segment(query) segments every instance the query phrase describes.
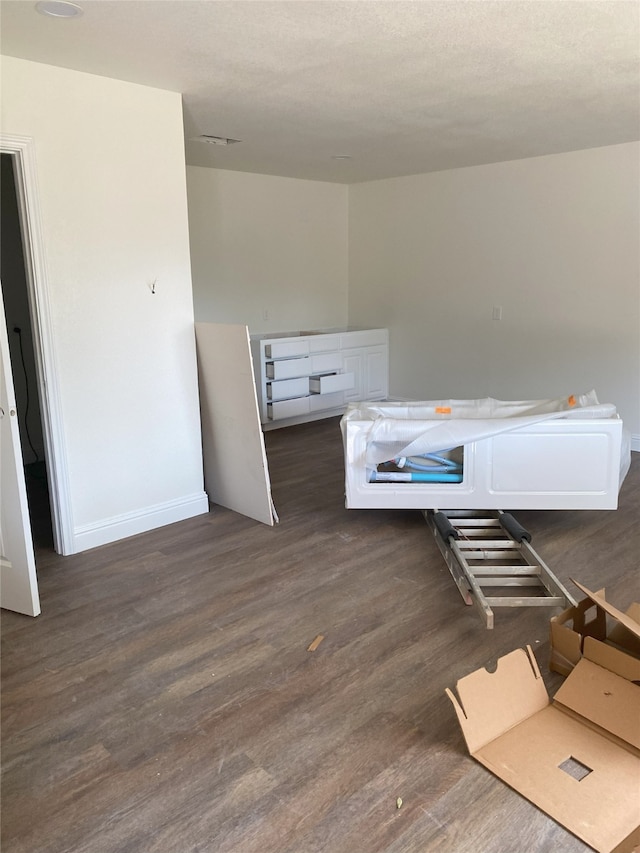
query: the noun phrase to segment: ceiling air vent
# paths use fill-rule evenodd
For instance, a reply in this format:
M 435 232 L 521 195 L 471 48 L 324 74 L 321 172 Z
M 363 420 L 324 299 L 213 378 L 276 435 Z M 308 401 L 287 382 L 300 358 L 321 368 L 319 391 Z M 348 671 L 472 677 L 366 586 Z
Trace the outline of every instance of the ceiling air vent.
M 204 134 L 193 138 L 193 141 L 199 141 L 215 145 L 224 146 L 230 145 L 241 142 L 241 140 Z

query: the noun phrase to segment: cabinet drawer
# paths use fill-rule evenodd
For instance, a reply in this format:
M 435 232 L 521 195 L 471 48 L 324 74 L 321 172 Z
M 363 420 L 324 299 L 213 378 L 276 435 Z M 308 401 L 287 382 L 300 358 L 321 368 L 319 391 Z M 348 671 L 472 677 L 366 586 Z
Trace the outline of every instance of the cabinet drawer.
M 309 353 L 309 344 L 307 340 L 295 340 L 293 341 L 275 341 L 265 345 L 265 354 L 267 358 L 277 359 L 282 358 L 294 358 L 300 356 L 307 356 Z
M 388 340 L 388 333 L 387 329 L 373 329 L 369 330 L 361 330 L 344 333 L 341 336 L 341 343 L 342 349 L 361 347 L 383 344 L 386 344 Z
M 309 352 L 312 353 L 328 352 L 334 350 L 339 350 L 341 345 L 341 335 L 321 335 L 313 335 L 309 337 Z
M 308 357 L 296 358 L 284 359 L 280 361 L 270 362 L 266 364 L 266 372 L 267 378 L 277 380 L 308 376 L 312 372 L 312 360 Z
M 340 352 L 329 352 L 327 353 L 317 354 L 311 355 L 310 360 L 311 368 L 309 372 L 313 374 L 320 373 L 328 373 L 342 370 L 342 356 Z
M 343 407 L 344 408 L 345 403 L 343 391 L 326 394 L 314 394 L 309 399 L 310 411 L 313 412 Z
M 295 397 L 306 397 L 309 392 L 308 379 L 305 377 L 297 378 L 271 382 L 267 384 L 267 397 L 271 400 L 282 400 Z
M 326 394 L 349 389 L 354 386 L 354 373 L 342 373 L 340 374 L 332 374 L 321 376 L 314 376 L 309 378 L 309 389 L 312 394 Z
M 275 402 L 269 402 L 267 405 L 268 416 L 270 420 L 275 420 L 302 415 L 309 413 L 309 397 L 303 397 Z

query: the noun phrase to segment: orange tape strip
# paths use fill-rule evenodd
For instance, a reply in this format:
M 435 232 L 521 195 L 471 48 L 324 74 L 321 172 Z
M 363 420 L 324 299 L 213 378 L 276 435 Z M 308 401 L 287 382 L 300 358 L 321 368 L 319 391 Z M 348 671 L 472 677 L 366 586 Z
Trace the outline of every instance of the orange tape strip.
M 436 407 L 435 412 L 439 414 L 451 414 L 451 407 Z

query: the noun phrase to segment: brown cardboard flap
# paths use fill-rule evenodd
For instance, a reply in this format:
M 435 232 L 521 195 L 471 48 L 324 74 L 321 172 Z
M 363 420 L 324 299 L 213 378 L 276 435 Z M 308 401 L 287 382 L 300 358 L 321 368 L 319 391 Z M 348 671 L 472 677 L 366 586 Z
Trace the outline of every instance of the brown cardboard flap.
M 585 598 L 574 606 L 567 609 L 562 613 L 551 617 L 550 624 L 550 653 L 549 668 L 565 676 L 569 675 L 572 670 L 582 656 L 582 645 L 585 636 L 592 636 L 605 641 L 607 633 L 606 613 L 591 599 Z M 605 598 L 605 589 L 600 589 L 597 594 Z
M 483 668 L 472 673 L 459 680 L 456 685 L 460 703 L 450 689 L 445 690 L 455 708 L 469 751 L 473 755 L 478 750 L 549 704 L 549 698 L 531 649 L 528 645 L 527 650 L 517 649 L 498 660 L 496 671 L 492 674 Z
M 584 655 L 587 659 L 625 679 L 640 684 L 640 659 L 632 657 L 623 649 L 619 649 L 606 643 L 599 642 L 593 638 L 587 637 L 584 644 Z M 636 698 L 636 702 L 640 701 Z
M 587 637 L 591 637 L 616 647 L 640 660 L 640 603 L 633 603 L 624 614 L 606 602 L 605 590 L 602 589 L 594 593 L 577 584 L 588 596 L 581 600 L 578 604 L 551 618 L 550 623 L 550 644 L 549 669 L 567 677 L 582 656 L 584 643 Z M 618 673 L 632 681 L 635 677 Z M 606 661 L 600 664 L 607 667 Z M 607 619 L 612 623 L 608 626 Z
M 632 633 L 636 637 L 640 638 L 640 624 L 630 615 L 624 613 L 606 601 L 603 595 L 591 591 L 572 578 L 572 582 L 587 596 L 617 621 Z
M 639 704 L 640 688 L 625 678 L 599 665 L 584 657 L 576 666 L 571 674 L 561 686 L 554 698 L 554 702 L 571 710 L 634 747 L 640 749 L 640 708 Z M 625 657 L 622 652 L 587 638 L 607 651 Z
M 640 826 L 630 833 L 628 837 L 612 850 L 611 853 L 640 853 Z
M 640 659 L 640 637 L 634 635 L 626 628 L 619 623 L 614 625 L 609 633 L 609 640 L 616 645 L 624 649 Z M 626 615 L 640 625 L 640 602 L 633 602 L 626 611 Z

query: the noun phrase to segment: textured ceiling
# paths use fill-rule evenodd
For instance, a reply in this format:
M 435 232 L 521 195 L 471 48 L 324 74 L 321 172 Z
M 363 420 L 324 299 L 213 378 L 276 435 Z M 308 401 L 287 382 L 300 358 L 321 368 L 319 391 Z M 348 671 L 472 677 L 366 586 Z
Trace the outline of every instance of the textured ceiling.
M 187 162 L 193 165 L 348 183 L 494 162 L 631 141 L 640 138 L 640 4 L 634 0 L 496 0 L 394 0 L 327 0 L 275 2 L 260 0 L 78 0 L 85 14 L 69 21 L 37 15 L 30 0 L 4 0 L 0 3 L 1 53 L 184 93 Z M 224 147 L 189 141 L 200 133 L 242 139 L 240 144 Z M 334 155 L 350 155 L 351 159 L 336 160 Z

